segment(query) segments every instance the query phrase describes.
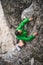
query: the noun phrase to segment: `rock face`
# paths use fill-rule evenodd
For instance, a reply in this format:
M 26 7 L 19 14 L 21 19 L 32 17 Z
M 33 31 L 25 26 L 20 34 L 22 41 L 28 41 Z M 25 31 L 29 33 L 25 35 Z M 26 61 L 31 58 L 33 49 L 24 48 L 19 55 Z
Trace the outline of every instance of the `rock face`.
M 14 51 L 8 51 L 7 53 L 3 54 L 3 56 L 1 58 L 2 61 L 0 61 L 4 63 L 1 65 L 43 65 L 43 1 L 41 0 L 1 0 L 2 2 L 3 9 L 6 17 L 8 26 L 9 28 L 14 41 L 14 43 L 16 39 L 15 38 L 15 34 L 14 33 L 16 28 L 20 22 L 22 18 L 23 19 L 25 17 L 31 17 L 34 13 L 34 19 L 35 20 L 31 22 L 24 27 L 28 30 L 29 34 L 28 32 L 29 35 L 33 33 L 35 31 L 39 32 L 38 33 L 38 35 L 33 41 L 29 42 L 25 42 L 27 43 L 26 46 L 27 47 L 24 47 L 20 52 L 16 51 L 18 52 Z M 37 18 L 35 18 L 36 17 L 37 15 Z
M 14 48 L 13 41 L 13 37 L 12 37 L 9 29 L 7 25 L 6 21 L 2 7 L 1 2 L 0 3 L 0 53 L 4 53 L 8 51 L 9 50 L 10 50 Z

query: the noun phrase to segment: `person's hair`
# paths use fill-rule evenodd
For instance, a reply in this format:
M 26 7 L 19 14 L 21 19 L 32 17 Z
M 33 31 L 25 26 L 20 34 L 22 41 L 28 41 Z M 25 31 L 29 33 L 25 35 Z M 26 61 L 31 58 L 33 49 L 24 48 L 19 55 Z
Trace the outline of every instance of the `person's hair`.
M 19 33 L 17 29 L 15 32 L 15 35 L 21 35 L 20 31 Z

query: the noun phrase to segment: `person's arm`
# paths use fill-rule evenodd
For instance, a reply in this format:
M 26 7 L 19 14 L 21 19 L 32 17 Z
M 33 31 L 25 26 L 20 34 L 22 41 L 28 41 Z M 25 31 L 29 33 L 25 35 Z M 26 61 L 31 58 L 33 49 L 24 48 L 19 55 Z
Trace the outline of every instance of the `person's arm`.
M 27 22 L 30 22 L 30 19 L 28 18 L 26 18 L 22 21 L 21 22 L 17 28 L 16 30 L 20 30 L 24 27 Z
M 33 34 L 28 37 L 20 37 L 21 40 L 28 41 L 32 41 L 38 34 L 38 32 L 34 32 Z
M 16 36 L 17 39 L 25 41 L 32 41 L 35 37 L 36 36 L 32 35 L 28 37 L 26 37 Z

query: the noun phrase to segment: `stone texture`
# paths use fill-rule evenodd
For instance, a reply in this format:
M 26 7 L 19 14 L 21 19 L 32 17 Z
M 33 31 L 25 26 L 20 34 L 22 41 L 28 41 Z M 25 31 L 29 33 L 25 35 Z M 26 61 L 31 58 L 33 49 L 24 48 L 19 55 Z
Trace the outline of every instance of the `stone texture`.
M 6 18 L 5 18 L 4 14 L 1 3 L 0 1 L 0 53 L 4 53 L 8 51 L 8 50 L 12 50 L 14 48 L 13 41 L 13 37 L 12 37 L 9 29 L 6 22 Z
M 17 53 L 15 49 L 15 51 L 8 51 L 8 53 L 5 53 L 4 56 L 1 57 L 5 60 L 1 61 L 5 64 L 3 65 L 32 65 L 33 63 L 32 62 L 34 61 L 34 65 L 43 65 L 43 1 L 41 0 L 1 0 L 2 2 L 3 7 L 5 15 L 7 19 L 7 23 L 10 30 L 11 34 L 13 37 L 14 43 L 16 39 L 15 38 L 15 33 L 14 35 L 15 30 L 19 23 L 20 23 L 21 19 L 23 19 L 23 17 L 29 17 L 33 15 L 33 13 L 35 17 L 36 15 L 37 16 L 36 20 L 34 16 L 34 19 L 35 20 L 27 24 L 25 28 L 27 29 L 29 33 L 28 32 L 29 35 L 33 33 L 34 31 L 38 31 L 38 35 L 34 40 L 30 42 L 25 42 L 27 43 L 25 47 L 19 52 L 17 50 Z

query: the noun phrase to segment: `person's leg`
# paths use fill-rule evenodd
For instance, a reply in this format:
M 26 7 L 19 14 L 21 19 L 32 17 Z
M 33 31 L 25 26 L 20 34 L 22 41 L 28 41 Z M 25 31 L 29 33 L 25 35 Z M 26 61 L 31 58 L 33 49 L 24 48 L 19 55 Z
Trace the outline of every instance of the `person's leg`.
M 38 34 L 38 32 L 34 32 L 33 34 L 27 37 L 25 36 L 20 37 L 21 40 L 25 41 L 29 42 L 27 41 L 32 41 Z
M 17 49 L 20 50 L 20 48 L 21 48 L 26 45 L 24 41 L 20 40 L 19 39 L 19 43 L 17 45 Z M 35 36 L 37 36 L 38 33 L 36 32 L 34 32 L 32 37 Z M 22 36 L 22 38 L 23 38 L 23 37 Z M 25 36 L 25 38 L 26 38 L 26 37 Z M 29 38 L 29 40 L 30 40 L 30 39 Z
M 16 48 L 19 52 L 22 48 L 22 47 L 26 46 L 25 45 L 24 41 L 21 40 L 20 39 L 18 44 L 16 44 Z
M 19 40 L 18 46 L 21 47 L 23 47 L 25 43 L 23 42 L 25 41 Z

